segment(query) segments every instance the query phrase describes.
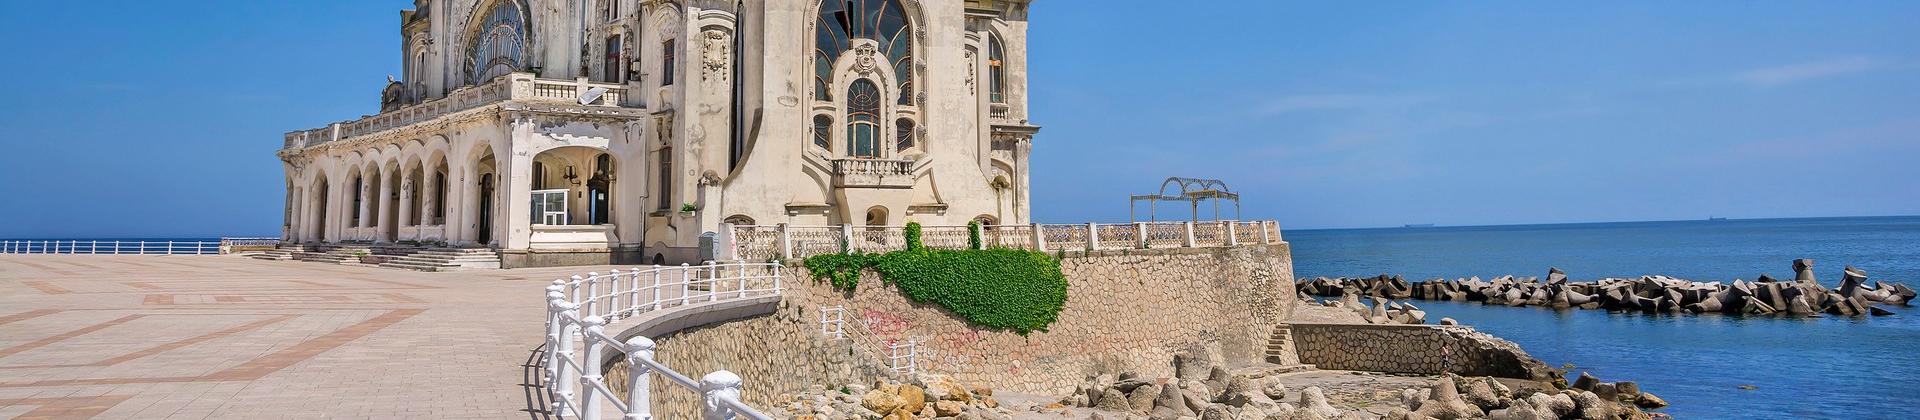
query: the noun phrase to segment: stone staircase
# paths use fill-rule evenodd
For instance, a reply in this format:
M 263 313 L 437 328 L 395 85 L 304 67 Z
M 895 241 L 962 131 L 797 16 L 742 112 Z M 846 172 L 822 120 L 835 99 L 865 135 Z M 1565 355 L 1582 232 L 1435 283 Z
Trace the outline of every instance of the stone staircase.
M 249 255 L 247 256 L 250 258 L 265 260 L 282 261 L 295 260 L 295 254 L 301 252 L 306 252 L 309 248 L 303 245 L 297 245 L 291 246 L 285 245 L 281 245 L 274 248 Z
M 426 248 L 395 257 L 393 260 L 380 264 L 380 267 L 436 272 L 443 271 L 456 271 L 470 269 L 497 269 L 501 267 L 500 257 L 497 251 L 484 248 Z
M 1287 324 L 1279 324 L 1274 327 L 1265 350 L 1265 361 L 1275 368 L 1271 370 L 1279 370 L 1284 372 L 1266 372 L 1262 375 L 1284 373 L 1313 369 L 1313 366 L 1300 363 L 1298 353 L 1294 344 L 1291 332 L 1291 326 Z

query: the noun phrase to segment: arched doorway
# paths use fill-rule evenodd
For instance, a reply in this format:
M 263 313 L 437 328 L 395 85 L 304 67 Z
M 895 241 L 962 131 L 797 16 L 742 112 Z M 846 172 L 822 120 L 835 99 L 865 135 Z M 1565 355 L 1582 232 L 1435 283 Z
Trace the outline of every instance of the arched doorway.
M 475 229 L 473 236 L 475 243 L 482 245 L 493 245 L 494 240 L 495 212 L 494 206 L 496 190 L 496 183 L 495 179 L 496 169 L 495 157 L 490 148 L 485 148 L 480 151 L 480 156 L 476 161 L 472 182 L 478 192 L 472 196 L 475 207 L 473 225 Z
M 584 146 L 565 146 L 544 151 L 535 155 L 530 173 L 530 222 L 534 225 L 612 225 L 616 209 L 612 207 L 616 168 L 616 161 L 602 149 Z

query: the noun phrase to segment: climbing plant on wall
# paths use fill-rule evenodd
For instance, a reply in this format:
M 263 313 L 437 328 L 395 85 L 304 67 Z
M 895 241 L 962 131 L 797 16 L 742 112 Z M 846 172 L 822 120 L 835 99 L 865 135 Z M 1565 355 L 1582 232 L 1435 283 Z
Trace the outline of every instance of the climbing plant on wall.
M 1067 284 L 1057 259 L 1040 252 L 1020 249 L 991 249 L 945 250 L 927 249 L 919 243 L 919 224 L 910 222 L 906 230 L 908 249 L 881 254 L 824 254 L 807 258 L 804 263 L 817 281 L 828 281 L 835 287 L 849 290 L 856 287 L 861 270 L 870 269 L 881 275 L 882 280 L 897 287 L 912 301 L 938 304 L 976 326 L 1012 331 L 1023 334 L 1044 329 L 1056 320 L 1067 298 Z

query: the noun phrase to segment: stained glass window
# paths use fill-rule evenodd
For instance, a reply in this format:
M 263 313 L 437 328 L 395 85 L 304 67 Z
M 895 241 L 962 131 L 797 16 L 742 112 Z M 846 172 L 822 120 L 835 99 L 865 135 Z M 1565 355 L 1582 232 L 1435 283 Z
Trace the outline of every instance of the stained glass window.
M 877 43 L 880 55 L 885 58 L 884 62 L 896 71 L 899 104 L 909 104 L 913 95 L 912 52 L 912 27 L 899 0 L 822 0 L 816 22 L 815 75 L 814 87 L 816 99 L 824 101 L 833 99 L 832 90 L 833 62 L 852 48 L 852 39 L 868 39 Z
M 909 119 L 902 118 L 895 121 L 896 139 L 896 151 L 903 151 L 915 146 L 915 123 Z
M 830 149 L 830 133 L 833 123 L 832 118 L 826 115 L 816 115 L 813 119 L 813 139 L 814 145 L 823 149 Z
M 675 84 L 676 52 L 674 40 L 667 40 L 663 42 L 663 49 L 662 68 L 661 72 L 662 76 L 661 86 L 669 86 Z
M 525 9 L 517 0 L 500 0 L 491 6 L 485 14 L 486 18 L 474 29 L 467 43 L 468 47 L 465 69 L 469 84 L 478 84 L 521 69 L 523 65 L 523 51 L 528 38 Z
M 852 83 L 848 91 L 848 145 L 847 152 L 848 156 L 874 158 L 879 157 L 878 144 L 880 135 L 879 124 L 881 93 L 877 85 L 868 79 L 860 79 Z

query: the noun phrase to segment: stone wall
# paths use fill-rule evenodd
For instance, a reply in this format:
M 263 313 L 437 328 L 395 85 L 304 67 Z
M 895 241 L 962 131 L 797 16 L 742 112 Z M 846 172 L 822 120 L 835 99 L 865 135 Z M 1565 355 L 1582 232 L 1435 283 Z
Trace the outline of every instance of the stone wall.
M 1209 249 L 1154 249 L 1065 254 L 1061 267 L 1069 282 L 1068 304 L 1050 330 L 1027 335 L 976 328 L 938 305 L 911 303 L 899 289 L 886 284 L 873 272 L 864 273 L 857 289 L 849 293 L 813 279 L 796 261 L 786 269 L 788 293 L 776 314 L 677 332 L 657 339 L 657 359 L 693 378 L 721 368 L 735 372 L 744 379 L 743 400 L 756 407 L 771 407 L 778 395 L 799 392 L 811 385 L 827 386 L 867 382 L 887 373 L 874 351 L 853 349 L 851 342 L 827 340 L 820 333 L 820 307 L 846 306 L 846 328 L 857 328 L 860 319 L 866 319 L 875 340 L 927 339 L 923 373 L 949 375 L 963 383 L 1021 392 L 1065 393 L 1094 372 L 1138 371 L 1147 376 L 1172 377 L 1172 354 L 1194 343 L 1214 346 L 1228 360 L 1259 361 L 1274 325 L 1285 320 L 1295 303 L 1289 247 L 1280 245 Z M 654 379 L 655 418 L 694 418 L 697 394 Z
M 1425 374 L 1449 372 L 1466 376 L 1488 376 L 1544 380 L 1553 377 L 1553 370 L 1512 343 L 1467 327 L 1451 326 L 1376 324 L 1291 323 L 1291 332 L 1300 362 L 1327 369 Z

